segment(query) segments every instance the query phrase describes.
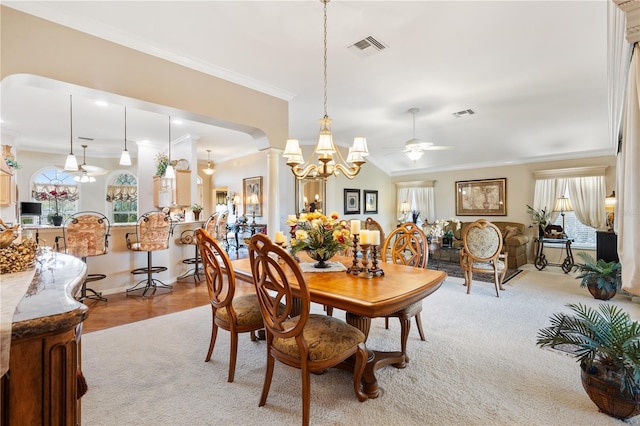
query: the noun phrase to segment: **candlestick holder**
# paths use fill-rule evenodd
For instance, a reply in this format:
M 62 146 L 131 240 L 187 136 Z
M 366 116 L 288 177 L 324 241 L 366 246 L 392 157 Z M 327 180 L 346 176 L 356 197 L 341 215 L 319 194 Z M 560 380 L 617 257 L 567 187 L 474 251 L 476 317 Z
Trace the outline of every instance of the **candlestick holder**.
M 361 270 L 358 274 L 359 277 L 368 278 L 372 278 L 373 274 L 369 271 L 368 264 L 368 253 L 370 246 L 370 244 L 361 244 L 362 251 L 362 257 L 361 262 L 362 266 Z
M 284 259 L 280 256 L 278 254 L 277 260 L 278 264 L 282 265 L 286 263 L 285 262 Z M 286 242 L 275 242 L 276 245 L 284 249 L 286 249 Z
M 377 256 L 378 254 L 377 245 L 372 245 L 372 255 L 371 253 L 372 261 L 372 266 L 369 270 L 370 273 L 374 276 L 382 276 L 384 275 L 384 271 L 380 268 L 378 268 L 378 261 Z
M 362 270 L 362 268 L 358 266 L 358 256 L 357 258 L 358 250 L 358 245 L 359 235 L 354 233 L 353 238 L 353 259 L 352 266 L 349 267 L 346 272 L 352 274 L 356 275 L 360 273 Z

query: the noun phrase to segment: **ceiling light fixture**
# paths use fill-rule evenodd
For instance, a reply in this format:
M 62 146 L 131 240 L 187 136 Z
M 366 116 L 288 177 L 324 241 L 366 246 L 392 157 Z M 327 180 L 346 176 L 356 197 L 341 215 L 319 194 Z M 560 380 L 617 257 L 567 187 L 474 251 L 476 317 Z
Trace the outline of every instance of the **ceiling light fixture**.
M 167 167 L 165 171 L 165 178 L 172 179 L 176 178 L 175 177 L 175 172 L 174 168 L 172 164 L 171 155 L 171 118 L 169 115 L 169 142 L 168 159 L 168 163 Z
M 73 152 L 73 118 L 72 99 L 72 95 L 70 95 L 70 152 L 65 161 L 64 170 L 69 171 L 78 171 L 78 164 L 77 159 Z
M 81 167 L 77 168 L 77 170 L 81 170 L 83 172 L 79 175 L 74 176 L 74 181 L 81 183 L 92 183 L 96 181 L 96 180 L 93 176 L 89 176 L 89 175 L 85 167 L 86 167 L 86 150 L 87 146 L 86 144 L 81 146 L 83 149 L 83 162 Z
M 122 151 L 119 163 L 121 165 L 128 166 L 132 165 L 131 160 L 129 153 L 127 149 L 127 126 L 126 105 L 124 108 L 124 150 Z
M 411 108 L 407 111 L 413 115 L 413 135 L 411 139 L 405 143 L 405 151 L 404 151 L 408 158 L 415 162 L 416 161 L 421 158 L 424 153 L 423 149 L 421 148 L 420 141 L 416 139 L 415 134 L 415 115 L 419 112 L 419 108 Z
M 207 175 L 212 175 L 215 171 L 216 170 L 211 167 L 210 154 L 211 150 L 210 149 L 206 150 L 208 154 L 207 168 L 202 170 Z
M 334 144 L 331 129 L 332 120 L 328 117 L 327 110 L 327 3 L 331 0 L 320 0 L 324 5 L 324 117 L 320 119 L 320 131 L 317 145 L 309 161 L 305 163 L 298 139 L 288 139 L 283 156 L 287 158 L 287 163 L 296 178 L 301 179 L 308 177 L 321 177 L 325 179 L 332 175 L 338 175 L 341 170 L 347 178 L 352 179 L 359 173 L 361 165 L 365 163 L 364 157 L 369 155 L 365 137 L 356 137 L 345 162 L 340 152 Z M 317 164 L 315 159 L 317 154 Z

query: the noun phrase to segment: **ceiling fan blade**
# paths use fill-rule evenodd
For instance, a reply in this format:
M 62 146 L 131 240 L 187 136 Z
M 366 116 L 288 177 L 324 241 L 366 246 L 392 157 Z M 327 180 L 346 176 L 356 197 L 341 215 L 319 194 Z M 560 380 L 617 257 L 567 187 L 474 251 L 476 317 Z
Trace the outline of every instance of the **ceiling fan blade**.
M 79 167 L 88 173 L 88 174 L 96 176 L 101 175 L 107 174 L 108 172 L 109 171 L 101 167 L 90 165 L 89 165 L 84 164 Z
M 430 145 L 432 146 L 421 148 L 424 150 L 447 150 L 454 149 L 454 147 L 452 146 L 446 146 Z

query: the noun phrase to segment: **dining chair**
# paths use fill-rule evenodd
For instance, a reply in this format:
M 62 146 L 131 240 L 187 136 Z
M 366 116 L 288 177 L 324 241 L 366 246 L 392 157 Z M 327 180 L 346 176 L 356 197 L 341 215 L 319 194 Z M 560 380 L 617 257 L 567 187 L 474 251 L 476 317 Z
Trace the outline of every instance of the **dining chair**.
M 370 217 L 366 217 L 364 225 L 364 228 L 368 230 L 376 230 L 380 232 L 380 238 L 381 244 L 376 247 L 377 253 L 377 258 L 382 258 L 386 253 L 382 250 L 385 239 L 385 233 L 381 225 L 377 221 Z
M 326 315 L 310 313 L 310 294 L 305 278 L 297 261 L 284 249 L 278 246 L 263 234 L 257 234 L 251 237 L 249 247 L 249 256 L 254 284 L 260 305 L 266 331 L 267 349 L 267 365 L 264 383 L 259 406 L 265 405 L 273 375 L 275 359 L 287 365 L 300 369 L 302 378 L 302 408 L 303 425 L 309 425 L 310 405 L 310 372 L 321 372 L 329 368 L 337 366 L 348 358 L 354 356 L 355 360 L 353 384 L 355 394 L 360 401 L 368 399 L 361 389 L 361 381 L 368 355 L 365 344 L 365 336 L 361 331 L 341 320 Z M 277 309 L 274 300 L 283 303 L 285 307 L 282 312 Z
M 194 266 L 176 279 L 181 280 L 191 275 L 196 283 L 200 282 L 201 268 L 202 263 L 195 236 L 195 229 L 187 229 L 182 232 L 178 241 L 180 243 L 186 245 L 193 245 L 195 253 L 193 257 L 186 258 L 182 260 L 182 263 L 188 265 L 192 265 Z M 215 235 L 216 228 L 219 212 L 215 212 L 209 216 L 202 226 L 210 234 Z
M 496 292 L 496 296 L 499 297 L 499 290 L 505 290 L 502 285 L 507 269 L 505 261 L 508 257 L 508 253 L 501 253 L 503 243 L 501 231 L 495 224 L 483 219 L 479 219 L 467 226 L 463 234 L 463 246 L 460 252 L 460 263 L 467 288 L 467 294 L 470 293 L 472 281 L 473 273 L 490 273 L 494 275 L 494 281 Z
M 70 255 L 80 258 L 86 263 L 87 257 L 99 256 L 107 254 L 108 250 L 108 241 L 110 229 L 110 223 L 107 217 L 101 213 L 90 211 L 79 212 L 69 217 L 66 221 L 63 228 L 63 237 L 55 237 L 55 242 L 57 251 L 62 251 Z M 107 301 L 107 298 L 103 297 L 101 293 L 87 287 L 87 283 L 101 280 L 106 278 L 106 274 L 88 274 L 83 282 L 80 296 L 77 300 L 82 301 L 86 299 L 91 299 L 103 301 Z M 61 249 L 61 239 L 64 245 Z M 87 292 L 91 292 L 88 296 Z
M 252 341 L 257 341 L 254 332 L 263 328 L 263 321 L 258 300 L 256 294 L 249 294 L 235 297 L 236 281 L 234 272 L 229 258 L 226 252 L 211 234 L 204 229 L 196 229 L 195 235 L 203 266 L 212 312 L 212 329 L 210 343 L 205 362 L 210 361 L 214 348 L 219 327 L 230 332 L 230 354 L 228 378 L 228 382 L 233 382 L 234 378 L 237 356 L 238 334 L 249 332 Z
M 154 294 L 158 286 L 160 287 L 172 289 L 173 287 L 153 277 L 153 275 L 167 270 L 168 268 L 164 266 L 153 266 L 152 255 L 153 251 L 166 250 L 169 246 L 169 237 L 172 231 L 172 222 L 170 216 L 161 211 L 153 211 L 143 214 L 138 220 L 135 233 L 126 233 L 125 238 L 128 249 L 135 252 L 147 252 L 147 264 L 145 267 L 133 269 L 130 274 L 136 275 L 143 274 L 147 277 L 125 291 L 128 293 L 142 289 L 143 297 L 150 289 Z
M 384 243 L 382 262 L 386 263 L 390 260 L 392 263 L 421 268 L 426 268 L 428 262 L 429 250 L 427 238 L 423 231 L 414 222 L 407 222 L 400 225 L 390 233 Z M 423 329 L 420 314 L 422 310 L 422 299 L 401 310 L 385 316 L 385 328 L 388 328 L 388 324 L 389 318 L 394 317 L 399 318 L 401 325 L 401 351 L 406 354 L 406 347 L 410 326 L 411 317 L 415 317 L 415 319 L 419 334 L 422 341 L 426 341 Z

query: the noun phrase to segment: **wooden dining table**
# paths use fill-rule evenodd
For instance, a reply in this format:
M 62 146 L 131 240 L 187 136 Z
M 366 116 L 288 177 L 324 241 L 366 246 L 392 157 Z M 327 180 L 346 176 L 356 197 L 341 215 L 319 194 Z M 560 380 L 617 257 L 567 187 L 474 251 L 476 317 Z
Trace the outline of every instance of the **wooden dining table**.
M 336 272 L 305 272 L 304 276 L 309 289 L 311 301 L 346 311 L 346 322 L 356 327 L 368 336 L 371 324 L 371 319 L 391 314 L 427 297 L 438 289 L 447 276 L 445 272 L 388 263 L 379 264 L 384 270 L 384 275 L 371 278 L 365 278 L 342 271 Z M 404 368 L 409 359 L 405 352 L 398 351 L 394 352 L 373 350 L 368 347 L 369 355 L 362 381 L 364 392 L 371 398 L 377 398 L 381 392 L 375 375 L 376 370 L 385 365 L 391 364 L 398 368 Z M 249 282 L 253 282 L 249 257 L 231 261 L 237 279 Z M 350 257 L 334 256 L 331 262 L 339 262 L 348 267 L 352 261 Z M 410 319 L 407 319 L 407 327 L 410 327 Z M 351 369 L 348 364 L 341 367 Z M 306 260 L 301 252 L 302 262 Z

